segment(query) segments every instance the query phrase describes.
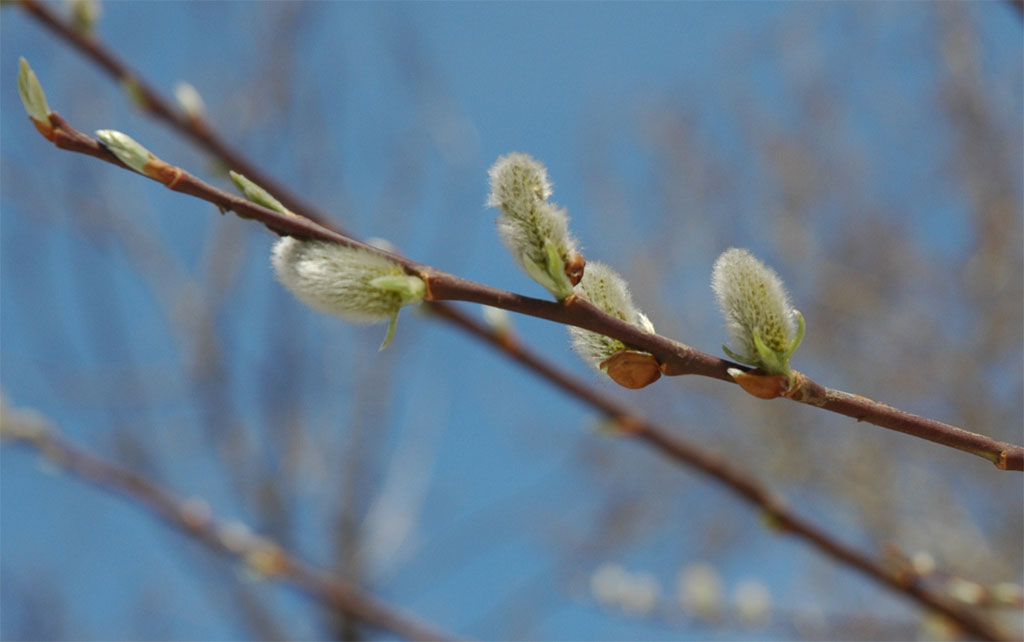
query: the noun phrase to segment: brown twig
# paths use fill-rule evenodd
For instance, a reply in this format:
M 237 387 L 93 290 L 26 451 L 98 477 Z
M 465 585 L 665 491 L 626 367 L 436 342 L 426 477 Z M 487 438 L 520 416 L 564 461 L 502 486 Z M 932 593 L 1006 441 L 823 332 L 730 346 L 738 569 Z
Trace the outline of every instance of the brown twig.
M 401 256 L 388 253 L 323 227 L 300 216 L 281 214 L 215 188 L 180 168 L 155 160 L 146 175 L 171 189 L 211 202 L 223 211 L 232 210 L 241 217 L 257 220 L 275 233 L 339 243 L 386 255 L 426 281 L 435 313 L 454 322 L 475 336 L 486 340 L 561 388 L 602 411 L 615 420 L 620 429 L 673 459 L 697 470 L 726 486 L 742 499 L 762 510 L 775 527 L 803 539 L 828 556 L 915 600 L 924 607 L 947 616 L 969 635 L 997 641 L 1001 637 L 980 619 L 950 606 L 917 584 L 887 570 L 885 566 L 838 541 L 826 532 L 788 510 L 782 501 L 766 490 L 755 480 L 724 458 L 706 453 L 576 382 L 506 338 L 493 335 L 447 306 L 438 305 L 436 301 L 445 299 L 473 301 L 601 332 L 646 349 L 650 346 L 680 363 L 697 364 L 700 368 L 716 362 L 728 363 L 659 336 L 647 334 L 604 313 L 581 299 L 571 298 L 562 304 L 526 297 L 464 280 L 417 263 Z M 99 142 L 75 129 L 56 113 L 49 114 L 50 138 L 59 148 L 89 155 L 129 169 Z
M 200 116 L 187 114 L 177 108 L 160 94 L 109 50 L 87 33 L 75 28 L 59 17 L 44 3 L 33 0 L 20 0 L 20 5 L 34 18 L 99 66 L 131 93 L 141 109 L 172 128 L 177 133 L 193 141 L 230 168 L 243 174 L 269 191 L 288 208 L 300 212 L 309 219 L 325 224 L 330 218 L 255 166 L 233 149 L 210 128 Z
M 159 161 L 162 169 L 149 176 L 171 189 L 209 201 L 223 210 L 232 210 L 242 217 L 258 220 L 277 234 L 335 242 L 386 255 L 426 281 L 429 301 L 465 301 L 488 305 L 564 324 L 577 326 L 618 339 L 629 345 L 651 353 L 662 365 L 663 372 L 668 375 L 695 374 L 732 382 L 728 370 L 734 368 L 745 370 L 749 368 L 699 351 L 679 342 L 645 331 L 608 314 L 581 298 L 573 296 L 560 303 L 527 297 L 463 279 L 418 263 L 402 256 L 385 252 L 298 216 L 283 215 L 213 187 L 181 169 Z M 1024 448 L 903 411 L 865 397 L 827 388 L 800 374 L 798 388 L 788 395 L 791 399 L 986 458 L 1002 470 L 1024 470 Z M 101 143 L 75 129 L 56 113 L 51 113 L 52 140 L 60 148 L 90 155 L 124 167 Z
M 696 374 L 733 382 L 726 370 L 736 368 L 746 371 L 750 368 L 703 353 L 678 342 L 645 332 L 606 314 L 581 300 L 570 300 L 563 305 L 511 294 L 432 270 L 431 291 L 434 300 L 461 300 L 485 304 L 562 323 L 568 323 L 614 337 L 654 355 L 666 375 Z M 98 41 L 65 23 L 44 5 L 34 0 L 21 0 L 21 5 L 32 15 L 122 83 L 130 83 L 143 108 L 152 115 L 195 142 L 229 167 L 245 175 L 277 197 L 288 208 L 306 218 L 324 224 L 329 218 L 271 179 L 234 151 L 201 120 L 178 111 Z M 802 389 L 790 394 L 789 398 L 882 427 L 980 456 L 994 463 L 1000 470 L 1024 471 L 1024 447 L 1008 443 L 897 409 L 865 397 L 827 388 L 801 374 Z M 400 257 L 409 271 L 431 270 Z M 295 230 L 294 236 L 311 238 L 325 238 L 307 230 Z M 272 230 L 282 231 L 263 219 Z M 327 240 L 346 242 L 336 236 Z M 236 207 L 227 207 L 241 213 Z
M 181 531 L 219 553 L 237 559 L 258 575 L 289 585 L 317 601 L 351 615 L 372 626 L 410 640 L 451 640 L 455 638 L 367 594 L 357 587 L 333 576 L 299 559 L 271 540 L 251 533 L 246 529 L 214 518 L 205 502 L 182 499 L 146 478 L 95 456 L 66 441 L 61 434 L 36 418 L 20 419 L 15 412 L 5 412 L 2 419 L 4 438 L 37 450 L 56 466 L 107 492 L 124 497 L 135 505 L 145 509 L 167 524 Z
M 169 188 L 206 200 L 225 210 L 232 210 L 242 217 L 257 220 L 278 234 L 335 242 L 386 255 L 427 281 L 432 310 L 509 353 L 517 360 L 575 396 L 602 410 L 617 422 L 620 429 L 675 460 L 696 469 L 724 485 L 746 501 L 762 510 L 776 528 L 801 538 L 826 555 L 917 601 L 922 606 L 951 618 L 966 634 L 985 639 L 999 639 L 999 634 L 982 621 L 943 602 L 917 584 L 887 570 L 884 565 L 842 543 L 791 511 L 757 482 L 722 457 L 711 455 L 685 442 L 573 380 L 506 339 L 491 334 L 450 307 L 436 303 L 441 300 L 461 300 L 481 303 L 600 332 L 654 353 L 662 361 L 668 374 L 698 373 L 729 381 L 725 368 L 739 367 L 660 336 L 649 334 L 609 316 L 583 300 L 572 297 L 562 304 L 525 297 L 461 279 L 399 256 L 382 251 L 300 217 L 280 214 L 210 186 L 187 172 L 159 161 L 162 170 L 148 174 Z M 83 153 L 126 167 L 99 143 L 73 128 L 56 113 L 49 114 L 53 142 L 62 149 Z M 819 406 L 810 398 L 800 400 Z

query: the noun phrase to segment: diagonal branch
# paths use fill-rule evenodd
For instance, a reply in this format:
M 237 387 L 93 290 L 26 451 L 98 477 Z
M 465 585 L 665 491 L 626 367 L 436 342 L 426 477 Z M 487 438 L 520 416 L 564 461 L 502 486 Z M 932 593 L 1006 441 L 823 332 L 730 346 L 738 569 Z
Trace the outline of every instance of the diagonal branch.
M 112 52 L 87 33 L 75 28 L 62 19 L 44 3 L 33 0 L 20 0 L 20 5 L 31 16 L 100 67 L 132 95 L 141 109 L 222 161 L 227 166 L 245 175 L 272 193 L 290 209 L 301 212 L 309 219 L 323 223 L 331 219 L 258 168 L 230 146 L 198 115 L 189 115 L 176 108 L 173 103 L 162 96 Z
M 423 622 L 364 592 L 359 588 L 299 559 L 274 542 L 212 516 L 206 503 L 180 498 L 144 477 L 106 461 L 66 441 L 60 433 L 35 417 L 19 417 L 20 412 L 4 410 L 1 419 L 4 439 L 34 449 L 47 458 L 49 462 L 108 493 L 119 496 L 154 515 L 169 526 L 181 531 L 218 553 L 236 559 L 261 576 L 286 584 L 320 603 L 353 616 L 377 628 L 410 640 L 455 640 L 429 623 Z
M 481 303 L 584 328 L 620 339 L 626 343 L 649 352 L 659 360 L 665 375 L 697 374 L 734 383 L 727 371 L 732 368 L 748 371 L 747 367 L 700 352 L 680 343 L 641 331 L 606 314 L 581 300 L 571 300 L 562 305 L 506 293 L 435 271 L 431 288 L 434 300 L 462 300 Z M 97 40 L 69 25 L 43 4 L 34 0 L 20 0 L 21 6 L 33 17 L 98 65 L 120 83 L 130 85 L 142 108 L 219 159 L 227 166 L 245 175 L 281 200 L 286 207 L 308 219 L 323 224 L 330 219 L 265 174 L 228 146 L 202 119 L 182 113 Z M 1024 447 L 1004 442 L 948 424 L 903 411 L 869 398 L 825 387 L 801 373 L 799 389 L 788 395 L 790 399 L 979 456 L 992 462 L 1001 470 L 1024 471 Z M 325 238 L 307 230 L 290 233 L 301 238 Z M 403 259 L 407 269 L 420 274 L 418 265 Z M 326 240 L 345 242 L 337 237 Z M 237 208 L 224 206 L 241 214 Z
M 300 216 L 281 214 L 220 190 L 183 170 L 157 160 L 159 167 L 148 176 L 170 188 L 213 203 L 221 209 L 233 211 L 241 217 L 255 219 L 277 234 L 328 241 L 361 248 L 390 258 L 427 282 L 427 301 L 464 301 L 483 304 L 568 325 L 576 326 L 618 339 L 626 344 L 651 353 L 661 364 L 662 371 L 669 375 L 695 374 L 733 382 L 728 369 L 751 369 L 704 353 L 679 342 L 646 331 L 619 319 L 574 295 L 560 303 L 528 297 L 470 281 L 365 244 Z M 1002 441 L 900 410 L 865 397 L 828 388 L 799 373 L 797 387 L 787 398 L 973 454 L 991 461 L 1000 469 L 1024 471 L 1024 447 Z M 54 111 L 49 115 L 53 142 L 60 148 L 90 155 L 127 168 L 99 142 L 76 130 Z
M 171 189 L 211 202 L 222 211 L 231 210 L 241 217 L 258 221 L 277 234 L 335 242 L 387 256 L 427 282 L 431 311 L 500 349 L 526 367 L 609 416 L 624 434 L 633 436 L 661 454 L 698 471 L 729 489 L 738 497 L 762 511 L 774 529 L 794 535 L 837 562 L 857 570 L 890 589 L 911 598 L 926 609 L 945 615 L 966 633 L 981 639 L 1000 639 L 1000 634 L 975 616 L 954 607 L 924 589 L 915 577 L 894 570 L 843 543 L 789 509 L 785 503 L 725 457 L 715 455 L 676 437 L 627 408 L 589 389 L 502 335 L 489 332 L 440 300 L 472 301 L 601 332 L 647 349 L 648 344 L 675 359 L 674 363 L 707 368 L 707 376 L 715 376 L 715 363 L 730 364 L 658 335 L 647 334 L 608 315 L 583 300 L 571 297 L 563 304 L 526 297 L 465 280 L 368 245 L 293 214 L 281 214 L 211 186 L 183 170 L 156 159 L 146 165 L 147 176 Z M 85 154 L 130 169 L 97 141 L 70 126 L 55 112 L 50 112 L 51 140 L 60 148 Z

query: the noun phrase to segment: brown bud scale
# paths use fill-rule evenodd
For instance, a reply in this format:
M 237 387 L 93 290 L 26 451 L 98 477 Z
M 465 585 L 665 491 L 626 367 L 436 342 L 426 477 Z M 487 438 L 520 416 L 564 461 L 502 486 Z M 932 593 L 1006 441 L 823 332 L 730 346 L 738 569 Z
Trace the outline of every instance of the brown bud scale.
M 586 262 L 584 257 L 580 253 L 576 252 L 565 266 L 565 272 L 570 282 L 573 286 L 577 285 L 581 280 L 583 275 Z
M 661 374 L 660 365 L 653 355 L 648 353 L 628 350 L 624 350 L 617 353 L 600 363 L 600 368 L 614 381 L 624 387 L 631 389 L 639 389 L 647 386 L 660 378 Z
M 785 395 L 790 389 L 790 378 L 786 375 L 771 375 L 763 374 L 759 369 L 754 371 L 731 375 L 737 384 L 745 391 L 754 396 L 763 399 L 774 399 Z

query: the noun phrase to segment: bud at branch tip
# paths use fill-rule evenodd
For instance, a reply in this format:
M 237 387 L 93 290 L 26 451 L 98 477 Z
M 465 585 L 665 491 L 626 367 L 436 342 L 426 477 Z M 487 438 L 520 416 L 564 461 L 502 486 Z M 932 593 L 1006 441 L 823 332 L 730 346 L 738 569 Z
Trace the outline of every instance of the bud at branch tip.
M 34 122 L 46 128 L 50 128 L 49 117 L 50 109 L 47 103 L 45 95 L 36 75 L 25 58 L 21 57 L 19 61 L 18 88 L 20 98 L 27 113 Z

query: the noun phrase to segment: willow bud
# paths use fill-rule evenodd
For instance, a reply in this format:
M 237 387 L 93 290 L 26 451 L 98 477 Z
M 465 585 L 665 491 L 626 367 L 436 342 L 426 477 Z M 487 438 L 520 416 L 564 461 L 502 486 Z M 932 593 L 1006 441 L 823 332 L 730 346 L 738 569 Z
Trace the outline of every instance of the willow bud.
M 552 193 L 545 167 L 527 154 L 513 153 L 499 158 L 489 171 L 491 191 L 486 205 L 499 208 L 498 229 L 503 241 L 529 275 L 561 301 L 573 293 L 573 287 L 582 276 L 584 261 L 577 249 L 577 241 L 569 234 L 567 212 L 548 200 Z
M 714 264 L 711 284 L 721 309 L 733 349 L 723 345 L 723 350 L 733 359 L 758 368 L 765 374 L 790 376 L 789 359 L 802 340 L 805 327 L 802 315 L 792 307 L 782 281 L 774 271 L 744 249 L 730 248 L 721 254 Z
M 263 188 L 243 175 L 230 169 L 229 174 L 231 179 L 247 200 L 282 214 L 293 215 L 284 205 Z
M 632 349 L 620 340 L 574 326 L 568 326 L 573 349 L 588 363 L 625 387 L 635 389 L 642 388 L 657 380 L 661 374 L 658 362 L 651 354 Z M 654 328 L 650 321 L 634 304 L 625 281 L 619 274 L 603 263 L 591 262 L 576 289 L 576 294 L 612 316 L 653 334 Z
M 390 259 L 363 249 L 322 241 L 305 241 L 285 236 L 275 244 L 272 254 L 272 263 L 279 281 L 301 301 L 322 312 L 335 315 L 347 321 L 358 323 L 373 323 L 389 321 L 389 327 L 382 348 L 386 347 L 393 336 L 398 313 L 402 306 L 422 301 L 426 293 L 426 284 L 419 277 L 406 274 L 400 265 Z
M 45 95 L 36 75 L 23 56 L 19 60 L 18 88 L 19 95 L 25 109 L 31 120 L 37 123 L 37 127 L 51 128 L 48 116 L 50 112 Z
M 95 133 L 97 137 L 109 151 L 115 155 L 118 159 L 130 168 L 140 173 L 147 174 L 146 165 L 156 158 L 150 151 L 129 136 L 116 130 L 97 130 Z

